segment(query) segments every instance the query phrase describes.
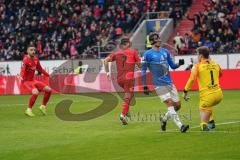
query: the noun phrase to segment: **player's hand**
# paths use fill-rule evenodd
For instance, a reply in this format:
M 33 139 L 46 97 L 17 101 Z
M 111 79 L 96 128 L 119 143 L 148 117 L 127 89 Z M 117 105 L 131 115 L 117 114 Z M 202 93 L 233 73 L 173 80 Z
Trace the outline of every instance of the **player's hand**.
M 188 96 L 188 92 L 184 90 L 183 95 L 184 100 L 187 101 L 191 98 Z
M 179 66 L 186 64 L 185 63 L 184 59 L 179 59 L 179 64 L 178 62 Z
M 144 93 L 145 95 L 149 95 L 149 90 L 147 86 L 144 86 Z
M 107 76 L 107 78 L 110 82 L 111 79 L 111 75 L 108 71 L 106 74 Z

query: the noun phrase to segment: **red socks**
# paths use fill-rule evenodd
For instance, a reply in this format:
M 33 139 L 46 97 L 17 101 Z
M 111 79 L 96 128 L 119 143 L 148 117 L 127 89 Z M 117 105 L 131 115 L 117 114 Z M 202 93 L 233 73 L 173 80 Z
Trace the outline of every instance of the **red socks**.
M 122 105 L 122 115 L 125 116 L 126 116 L 127 111 L 128 113 L 129 107 L 129 103 L 124 100 L 123 104 Z
M 126 115 L 129 110 L 129 105 L 133 96 L 133 93 L 126 93 L 128 94 L 125 93 L 124 101 L 122 105 L 122 115 L 125 116 L 126 116 Z
M 29 108 L 32 108 L 38 96 L 37 94 L 32 94 L 32 95 L 29 100 Z
M 45 92 L 44 95 L 42 103 L 42 105 L 46 106 L 47 102 L 48 102 L 51 95 L 51 91 L 49 92 Z

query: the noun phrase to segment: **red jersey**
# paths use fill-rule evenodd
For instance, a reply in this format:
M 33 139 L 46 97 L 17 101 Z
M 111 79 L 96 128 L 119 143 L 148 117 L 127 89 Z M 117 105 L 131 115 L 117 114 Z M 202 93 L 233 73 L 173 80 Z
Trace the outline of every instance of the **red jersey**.
M 46 76 L 50 76 L 49 75 L 41 66 L 39 60 L 37 56 L 35 56 L 32 58 L 28 57 L 30 56 L 25 56 L 23 60 L 23 64 L 21 69 L 21 73 L 20 74 L 23 79 L 23 81 L 33 81 L 34 79 L 34 77 L 36 69 L 42 73 Z
M 134 78 L 134 72 L 136 63 L 140 63 L 141 60 L 139 56 L 138 55 L 137 51 L 132 49 L 128 49 L 124 50 L 120 50 L 116 52 L 111 54 L 110 57 L 110 61 L 116 61 L 117 69 L 117 79 L 120 80 L 130 80 Z

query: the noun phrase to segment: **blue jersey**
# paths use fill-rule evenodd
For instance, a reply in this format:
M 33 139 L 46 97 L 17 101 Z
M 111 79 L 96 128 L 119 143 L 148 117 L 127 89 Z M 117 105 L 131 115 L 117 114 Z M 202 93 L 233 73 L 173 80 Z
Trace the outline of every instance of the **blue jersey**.
M 147 69 L 149 69 L 152 74 L 153 84 L 156 88 L 158 86 L 171 85 L 172 83 L 171 76 L 170 78 L 169 66 L 173 69 L 175 69 L 179 67 L 178 64 L 174 63 L 170 55 L 170 53 L 167 49 L 163 48 L 160 48 L 158 51 L 156 50 L 151 49 L 145 52 L 142 61 L 142 77 L 143 83 L 145 86 L 147 85 L 146 74 Z

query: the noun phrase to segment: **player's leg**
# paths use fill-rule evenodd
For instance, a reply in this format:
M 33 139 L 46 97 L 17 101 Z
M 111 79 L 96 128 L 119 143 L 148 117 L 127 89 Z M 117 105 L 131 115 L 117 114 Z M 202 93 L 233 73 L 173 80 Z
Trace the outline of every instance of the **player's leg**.
M 214 103 L 211 105 L 214 106 L 218 104 L 222 101 L 223 95 L 221 89 L 220 91 L 213 93 L 212 97 L 215 99 Z M 209 129 L 214 129 L 215 127 L 215 123 L 213 110 L 212 112 L 209 119 L 208 126 Z
M 215 123 L 213 110 L 212 112 L 209 119 L 208 126 L 209 129 L 214 129 L 215 127 Z
M 179 100 L 175 97 L 172 96 L 170 90 L 169 91 L 169 86 L 162 86 L 155 88 L 156 93 L 158 94 L 162 102 L 164 102 L 168 108 L 168 109 L 167 113 L 163 116 L 160 117 L 161 125 L 162 130 L 165 131 L 166 129 L 166 124 L 167 120 L 172 119 L 174 122 L 178 127 L 181 131 L 182 132 L 186 132 L 187 129 L 188 131 L 189 126 L 187 125 L 183 125 L 176 111 L 175 110 L 174 103 L 179 102 Z M 173 100 L 174 98 L 174 102 Z
M 51 88 L 42 82 L 38 81 L 37 82 L 36 80 L 35 85 L 38 89 L 39 90 L 44 92 L 43 100 L 42 101 L 42 105 L 39 107 L 40 111 L 44 114 L 42 115 L 46 115 L 46 105 L 49 100 L 49 99 L 51 95 Z
M 182 123 L 179 117 L 177 112 L 175 110 L 174 105 L 174 101 L 170 98 L 168 99 L 167 99 L 163 102 L 167 105 L 168 109 L 168 110 L 165 116 L 168 119 L 172 119 L 176 125 L 177 125 L 181 132 L 185 132 L 189 129 L 189 125 L 186 125 L 182 124 Z
M 37 88 L 33 88 L 35 89 L 32 89 L 32 94 L 29 100 L 29 102 L 27 110 L 26 109 L 25 114 L 31 117 L 35 116 L 32 111 L 32 108 L 35 103 L 36 100 L 38 96 L 39 92 Z
M 170 88 L 170 95 L 173 101 L 173 105 L 176 112 L 180 110 L 181 108 L 181 102 L 179 98 L 178 92 L 174 84 L 172 84 L 172 86 Z
M 202 131 L 209 131 L 208 122 L 209 124 L 210 117 L 212 113 L 212 105 L 214 102 L 214 97 L 210 96 L 212 95 L 208 95 L 206 96 L 200 97 L 200 107 L 199 105 L 200 109 L 199 108 L 200 112 L 200 126 Z
M 134 95 L 133 89 L 133 85 L 132 83 L 134 82 L 130 82 L 126 81 L 127 82 L 120 83 L 120 86 L 122 86 L 124 90 L 124 96 L 122 106 L 122 111 L 120 116 L 120 120 L 121 120 L 123 125 L 126 125 L 127 123 L 127 115 L 129 112 L 129 107 L 132 99 Z
M 212 113 L 212 112 L 209 108 L 208 110 L 204 109 L 200 109 L 200 115 L 201 121 L 200 126 L 202 131 L 209 131 L 208 123 L 210 118 L 210 116 Z

